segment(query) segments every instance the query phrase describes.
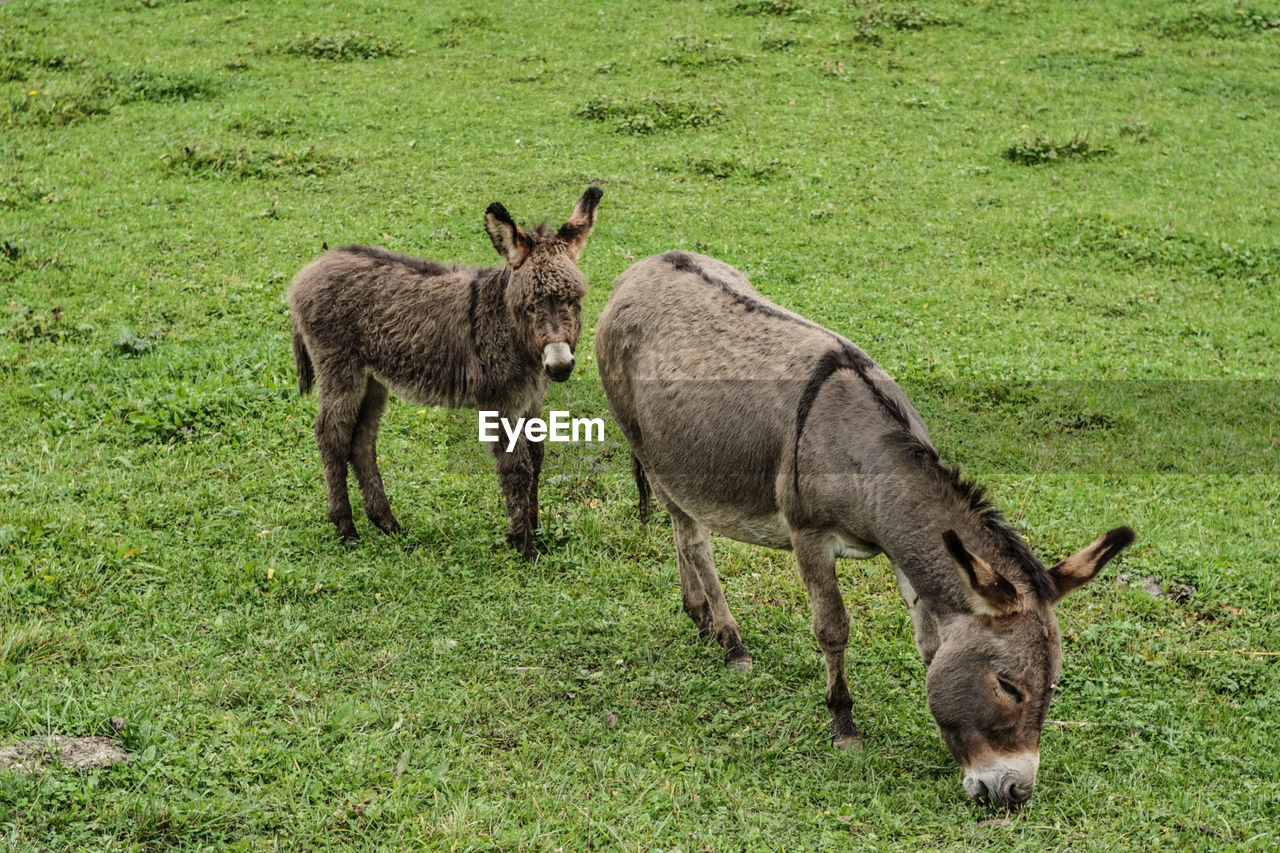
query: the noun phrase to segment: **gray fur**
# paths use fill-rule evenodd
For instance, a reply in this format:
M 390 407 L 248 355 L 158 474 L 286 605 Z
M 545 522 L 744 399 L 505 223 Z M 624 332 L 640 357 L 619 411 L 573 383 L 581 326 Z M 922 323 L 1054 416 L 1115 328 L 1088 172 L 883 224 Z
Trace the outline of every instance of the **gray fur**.
M 966 771 L 966 791 L 998 803 L 1017 806 L 1031 795 L 1040 734 L 1059 671 L 1062 648 L 1052 605 L 1063 593 L 1087 581 L 1134 537 L 1129 528 L 1118 528 L 1052 569 L 1046 569 L 978 489 L 942 464 L 921 419 L 894 380 L 848 340 L 766 300 L 733 268 L 707 256 L 671 252 L 642 260 L 620 275 L 599 324 L 594 346 L 608 401 L 637 461 L 637 483 L 646 481 L 673 521 L 684 608 L 699 629 L 715 636 L 726 650 L 726 664 L 745 670 L 752 665 L 737 624 L 729 611 L 711 558 L 710 531 L 747 542 L 795 551 L 827 669 L 827 698 L 837 745 L 859 744 L 843 657 L 850 626 L 834 569 L 837 557 L 867 558 L 883 551 L 894 565 L 925 664 L 929 705 L 947 746 Z
M 423 405 L 494 410 L 509 420 L 540 415 L 548 378 L 566 380 L 573 361 L 544 368 L 543 353 L 548 344 L 566 343 L 571 353 L 579 337 L 581 301 L 588 286 L 576 263 L 592 226 L 601 191 L 593 186 L 580 198 L 569 221 L 555 234 L 544 226 L 526 233 L 499 203 L 486 211 L 486 229 L 505 266 L 484 268 L 444 264 L 366 246 L 349 246 L 328 252 L 298 272 L 288 293 L 300 390 L 306 393 L 314 382 L 319 386 L 320 402 L 315 431 L 327 482 L 329 516 L 345 543 L 357 541 L 347 489 L 347 465 L 355 471 L 369 520 L 389 534 L 400 529 L 387 501 L 376 459 L 376 438 L 389 391 Z M 509 453 L 501 442 L 493 446 L 510 522 L 508 538 L 526 558 L 533 559 L 542 446 L 522 438 Z

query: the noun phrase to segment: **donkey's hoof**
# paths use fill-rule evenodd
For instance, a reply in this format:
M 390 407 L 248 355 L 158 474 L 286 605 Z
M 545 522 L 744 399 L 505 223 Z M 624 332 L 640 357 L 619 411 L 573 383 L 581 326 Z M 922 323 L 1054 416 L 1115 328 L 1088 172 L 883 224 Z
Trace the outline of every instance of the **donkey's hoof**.
M 750 672 L 753 668 L 753 661 L 750 655 L 743 647 L 740 646 L 726 653 L 725 666 L 729 669 L 740 672 Z
M 536 562 L 540 556 L 540 552 L 531 541 L 523 541 L 519 538 L 515 537 L 508 537 L 508 542 L 521 556 L 525 560 L 531 563 Z
M 531 563 L 536 562 L 543 552 L 532 533 L 528 534 L 514 533 L 509 532 L 506 537 L 508 544 L 519 552 L 524 559 Z
M 860 733 L 856 733 L 851 735 L 834 735 L 832 739 L 833 746 L 840 750 L 849 751 L 861 751 L 863 747 L 863 740 Z
M 862 747 L 862 733 L 847 715 L 844 720 L 833 722 L 833 728 L 832 745 L 839 749 L 844 750 L 860 751 Z
M 394 517 L 387 519 L 374 519 L 374 523 L 383 533 L 393 535 L 402 532 L 402 527 Z
M 342 543 L 349 548 L 354 548 L 359 541 L 359 534 L 349 513 L 330 512 L 329 520 Z

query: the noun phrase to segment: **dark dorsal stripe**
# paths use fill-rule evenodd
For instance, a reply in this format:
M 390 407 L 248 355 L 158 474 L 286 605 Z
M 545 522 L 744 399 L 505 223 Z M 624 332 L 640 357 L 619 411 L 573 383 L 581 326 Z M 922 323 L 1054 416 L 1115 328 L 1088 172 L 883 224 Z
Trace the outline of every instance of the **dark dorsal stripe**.
M 676 270 L 694 275 L 721 290 L 748 313 L 759 313 L 763 315 L 792 322 L 831 334 L 829 330 L 783 311 L 772 305 L 754 298 L 750 295 L 739 291 L 727 282 L 707 272 L 687 253 L 676 251 L 670 251 L 660 256 Z
M 795 436 L 793 451 L 793 486 L 798 494 L 798 448 L 809 414 L 817 395 L 828 378 L 840 369 L 851 369 L 862 379 L 883 411 L 901 428 L 910 431 L 909 420 L 899 404 L 887 396 L 869 374 L 876 365 L 869 357 L 833 331 L 806 319 L 785 311 L 738 290 L 727 282 L 706 272 L 688 253 L 671 251 L 661 255 L 663 259 L 678 271 L 691 274 L 718 288 L 749 313 L 755 313 L 796 324 L 826 334 L 834 340 L 837 348 L 826 353 L 820 358 L 805 387 L 797 407 Z
M 437 262 L 390 251 L 384 248 L 359 245 L 348 245 L 333 251 L 365 257 L 379 263 L 386 264 L 396 264 L 404 266 L 417 273 L 430 276 L 438 276 L 446 273 L 450 270 L 450 266 Z
M 740 291 L 725 281 L 708 273 L 685 252 L 671 251 L 661 256 L 676 270 L 695 275 L 724 292 L 749 313 L 757 313 L 796 324 L 825 334 L 831 337 L 839 349 L 838 354 L 831 352 L 824 355 L 806 387 L 806 395 L 810 394 L 807 407 L 803 396 L 800 407 L 804 412 L 803 416 L 798 409 L 797 444 L 810 406 L 823 382 L 839 368 L 851 369 L 864 381 L 874 397 L 889 416 L 904 429 L 910 429 L 909 420 L 899 404 L 887 396 L 869 374 L 876 364 L 869 357 L 833 331 Z
M 833 338 L 836 346 L 821 356 L 809 377 L 797 406 L 795 435 L 793 447 L 793 489 L 799 494 L 799 446 L 812 407 L 825 382 L 839 370 L 846 369 L 856 374 L 867 388 L 883 413 L 893 422 L 893 428 L 883 437 L 886 442 L 895 445 L 924 472 L 957 497 L 976 515 L 983 530 L 1020 565 L 1040 601 L 1051 602 L 1057 598 L 1056 584 L 1018 532 L 1010 526 L 1000 511 L 987 498 L 984 488 L 965 479 L 943 462 L 934 448 L 919 438 L 911 429 L 910 420 L 899 402 L 886 394 L 870 373 L 877 366 L 868 356 L 831 330 L 775 307 L 738 290 L 727 282 L 708 273 L 685 252 L 671 251 L 662 256 L 674 269 L 697 276 L 722 291 L 747 312 L 760 314 L 824 332 Z

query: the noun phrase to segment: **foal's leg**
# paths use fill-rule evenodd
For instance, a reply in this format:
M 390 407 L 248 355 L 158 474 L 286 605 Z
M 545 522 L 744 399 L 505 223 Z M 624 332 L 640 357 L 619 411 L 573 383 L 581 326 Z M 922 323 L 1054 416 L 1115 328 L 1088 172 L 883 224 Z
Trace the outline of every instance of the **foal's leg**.
M 851 717 L 852 702 L 847 683 L 845 664 L 845 651 L 849 634 L 849 617 L 843 602 L 836 575 L 834 551 L 826 537 L 820 534 L 792 529 L 792 544 L 799 563 L 799 570 L 806 587 L 816 636 L 825 659 L 827 672 L 826 702 L 833 718 L 833 745 L 842 748 L 860 748 L 861 734 Z
M 545 450 L 543 442 L 529 442 L 528 447 L 532 472 L 528 488 L 527 504 L 529 508 L 528 512 L 529 518 L 528 523 L 531 534 L 536 534 L 538 524 L 539 508 L 538 501 L 540 476 Z
M 381 419 L 386 408 L 388 393 L 386 387 L 370 376 L 367 382 L 365 394 L 359 409 L 350 450 L 350 462 L 358 481 L 367 515 L 374 524 L 385 533 L 398 533 L 401 528 L 391 511 L 377 463 L 376 452 L 376 442 Z
M 532 561 L 538 556 L 534 544 L 533 528 L 536 521 L 536 510 L 530 507 L 531 483 L 535 481 L 534 469 L 528 441 L 521 435 L 513 449 L 507 452 L 505 438 L 494 444 L 493 450 L 497 463 L 497 472 L 504 495 L 509 521 L 507 540 L 526 559 Z M 500 416 L 514 422 L 516 418 L 511 413 L 500 410 Z
M 363 386 L 348 383 L 322 379 L 320 401 L 315 427 L 315 434 L 322 461 L 328 493 L 328 516 L 337 529 L 339 535 L 348 546 L 353 547 L 359 538 L 353 522 L 347 486 L 347 471 L 353 436 L 363 396 Z
M 668 509 L 672 519 L 678 563 L 680 567 L 682 595 L 686 610 L 703 632 L 710 631 L 725 649 L 725 666 L 748 672 L 752 667 L 752 659 L 742 643 L 739 627 L 729 610 L 714 565 L 708 528 L 691 518 L 673 504 L 668 503 Z M 700 587 L 702 602 L 698 602 L 698 591 L 690 580 Z M 699 614 L 704 614 L 703 621 L 699 622 Z
M 526 499 L 528 510 L 527 523 L 531 539 L 536 532 L 538 524 L 539 508 L 538 504 L 540 476 L 545 452 L 544 442 L 526 442 L 531 468 L 531 474 L 527 488 Z M 523 415 L 527 419 L 540 418 L 542 410 L 542 400 L 540 395 Z

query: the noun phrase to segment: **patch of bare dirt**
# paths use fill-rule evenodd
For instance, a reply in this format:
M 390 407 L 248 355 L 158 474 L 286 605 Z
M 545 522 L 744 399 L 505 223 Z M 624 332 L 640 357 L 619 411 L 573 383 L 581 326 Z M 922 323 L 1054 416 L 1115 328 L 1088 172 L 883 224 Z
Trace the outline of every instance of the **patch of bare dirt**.
M 0 749 L 0 768 L 12 771 L 24 776 L 41 775 L 58 764 L 83 772 L 108 767 L 114 764 L 129 761 L 129 754 L 117 740 L 98 736 L 75 737 L 60 735 L 48 735 L 30 738 L 10 744 Z
M 1178 603 L 1184 603 L 1197 593 L 1197 587 L 1172 581 L 1166 582 L 1154 576 L 1139 577 L 1129 573 L 1122 573 L 1116 578 L 1117 587 L 1139 587 L 1149 595 L 1155 598 Z

